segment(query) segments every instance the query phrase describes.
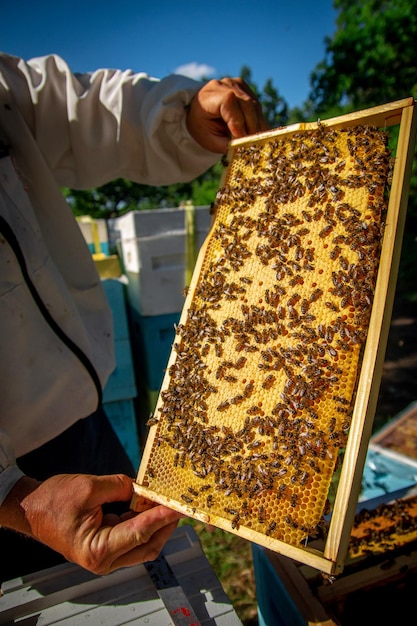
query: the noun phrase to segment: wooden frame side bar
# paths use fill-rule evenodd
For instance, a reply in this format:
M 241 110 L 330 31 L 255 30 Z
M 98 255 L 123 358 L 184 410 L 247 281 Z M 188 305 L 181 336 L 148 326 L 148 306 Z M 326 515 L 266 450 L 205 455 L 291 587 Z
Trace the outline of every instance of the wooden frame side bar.
M 336 571 L 341 571 L 346 554 L 358 499 L 366 456 L 378 397 L 379 387 L 390 324 L 406 215 L 412 163 L 414 153 L 417 119 L 415 107 L 410 105 L 403 110 L 398 141 L 397 153 L 387 215 L 387 220 L 381 254 L 381 258 L 368 334 L 357 391 L 357 397 L 352 418 L 351 429 L 345 455 L 324 553 L 325 557 L 336 563 Z

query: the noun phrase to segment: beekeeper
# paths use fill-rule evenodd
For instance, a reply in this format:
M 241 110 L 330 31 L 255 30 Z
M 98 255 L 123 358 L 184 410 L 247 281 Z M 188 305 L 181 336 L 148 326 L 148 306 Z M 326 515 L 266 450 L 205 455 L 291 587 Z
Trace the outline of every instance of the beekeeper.
M 74 74 L 62 58 L 52 55 L 27 61 L 5 54 L 0 54 L 0 326 L 1 340 L 0 373 L 0 582 L 68 560 L 99 575 L 156 558 L 181 516 L 160 504 L 138 515 L 128 510 L 135 472 L 107 419 L 101 403 L 103 387 L 115 364 L 111 313 L 91 255 L 71 210 L 61 193 L 61 187 L 92 189 L 119 177 L 149 185 L 165 185 L 192 180 L 213 165 L 227 149 L 229 139 L 267 129 L 258 99 L 241 79 L 224 78 L 203 84 L 175 74 L 159 80 L 140 72 L 103 69 L 84 74 Z

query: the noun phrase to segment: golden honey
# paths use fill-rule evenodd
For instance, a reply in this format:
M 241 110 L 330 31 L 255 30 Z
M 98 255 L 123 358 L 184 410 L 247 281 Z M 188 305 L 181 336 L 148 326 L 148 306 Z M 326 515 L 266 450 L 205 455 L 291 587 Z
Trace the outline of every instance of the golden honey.
M 358 374 L 372 307 L 386 208 L 386 191 L 392 165 L 385 133 L 365 124 L 338 130 L 319 125 L 316 130 L 299 131 L 284 137 L 272 136 L 235 147 L 213 208 L 213 222 L 189 290 L 156 410 L 149 423 L 151 430 L 140 483 L 141 494 L 160 495 L 179 510 L 239 534 L 243 528 L 296 546 L 314 536 L 328 508 L 328 491 L 348 436 Z

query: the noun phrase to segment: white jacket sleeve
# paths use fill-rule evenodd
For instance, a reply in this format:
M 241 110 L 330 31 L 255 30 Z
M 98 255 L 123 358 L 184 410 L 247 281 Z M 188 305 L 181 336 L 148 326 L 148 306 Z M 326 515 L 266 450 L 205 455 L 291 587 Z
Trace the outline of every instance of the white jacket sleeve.
M 11 443 L 4 431 L 0 430 L 0 506 L 16 482 L 25 474 L 18 468 Z
M 5 81 L 14 105 L 18 107 L 60 185 L 76 188 L 93 188 L 120 177 L 144 184 L 164 185 L 191 180 L 205 171 L 219 159 L 219 155 L 204 150 L 188 133 L 185 121 L 185 108 L 202 84 L 182 76 L 174 75 L 158 80 L 143 73 L 106 69 L 84 74 L 74 74 L 63 60 L 55 55 L 36 58 L 26 62 L 14 56 L 0 55 L 0 81 Z

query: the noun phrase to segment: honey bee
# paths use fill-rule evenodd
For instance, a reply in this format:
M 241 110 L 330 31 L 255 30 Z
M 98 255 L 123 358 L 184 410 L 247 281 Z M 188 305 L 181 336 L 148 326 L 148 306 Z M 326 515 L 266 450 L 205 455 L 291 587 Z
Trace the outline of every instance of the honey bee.
M 257 512 L 257 519 L 260 524 L 264 524 L 265 522 L 265 510 L 263 506 L 259 506 Z
M 240 404 L 245 400 L 245 396 L 240 394 L 236 396 L 235 396 L 230 399 L 230 404 L 231 404 L 235 405 Z
M 285 516 L 284 519 L 285 521 L 290 527 L 294 529 L 298 529 L 298 523 L 290 516 Z
M 231 526 L 233 530 L 234 529 L 238 530 L 240 526 L 240 514 L 238 513 L 236 513 L 231 522 Z
M 323 294 L 323 290 L 319 288 L 316 288 L 311 294 L 309 299 L 310 303 L 313 303 L 317 301 Z
M 290 501 L 291 505 L 293 508 L 297 507 L 299 499 L 299 497 L 297 494 L 293 493 L 292 495 L 291 493 Z
M 271 374 L 272 375 L 268 375 L 262 384 L 262 388 L 269 390 L 273 386 L 276 379 L 276 377 Z

